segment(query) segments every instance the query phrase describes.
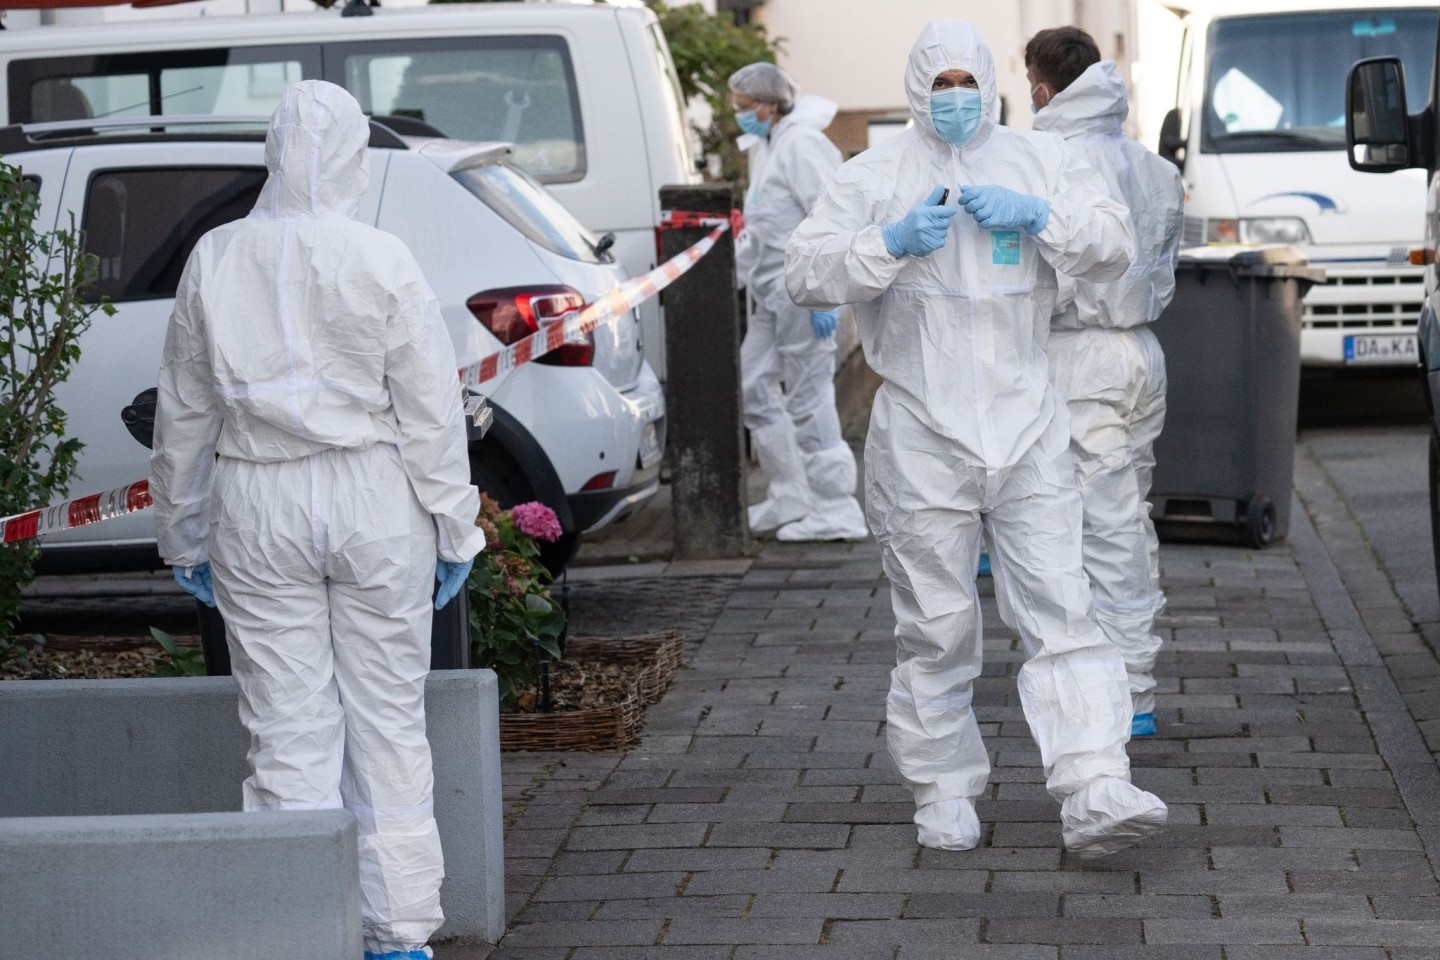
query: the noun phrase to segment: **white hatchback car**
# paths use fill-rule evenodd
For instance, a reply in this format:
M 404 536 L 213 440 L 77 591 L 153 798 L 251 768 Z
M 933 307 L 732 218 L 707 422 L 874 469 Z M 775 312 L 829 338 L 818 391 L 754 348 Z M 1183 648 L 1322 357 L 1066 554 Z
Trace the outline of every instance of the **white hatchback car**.
M 71 491 L 76 494 L 105 491 L 148 476 L 148 452 L 127 433 L 118 412 L 155 383 L 164 335 L 181 269 L 201 234 L 248 213 L 265 179 L 262 120 L 219 125 L 216 118 L 158 118 L 15 126 L 0 129 L 0 153 L 39 189 L 41 227 L 65 226 L 72 211 L 99 266 L 94 290 L 117 307 L 114 317 L 98 314 L 81 341 L 81 359 L 57 398 L 73 435 L 84 443 Z M 406 241 L 437 295 L 462 367 L 590 302 L 627 277 L 607 252 L 608 238 L 596 238 L 511 161 L 509 145 L 447 141 L 406 117 L 372 120 L 371 181 L 356 217 Z M 567 535 L 546 557 L 553 565 L 568 559 L 584 531 L 598 529 L 635 511 L 657 492 L 665 432 L 663 389 L 642 354 L 639 322 L 633 312 L 600 326 L 586 343 L 574 343 L 482 386 L 496 415 L 490 431 L 471 448 L 472 477 L 503 505 L 536 498 L 555 509 Z M 46 538 L 45 559 L 67 567 L 112 568 L 158 563 L 151 515 L 142 512 Z

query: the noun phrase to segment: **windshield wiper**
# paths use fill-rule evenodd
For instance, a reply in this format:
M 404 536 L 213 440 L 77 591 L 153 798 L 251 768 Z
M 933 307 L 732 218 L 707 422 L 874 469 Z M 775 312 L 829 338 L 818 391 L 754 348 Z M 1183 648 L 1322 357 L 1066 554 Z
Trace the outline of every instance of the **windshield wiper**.
M 1212 135 L 1213 142 L 1217 144 L 1233 143 L 1239 141 L 1252 140 L 1309 145 L 1332 145 L 1343 141 L 1322 138 L 1316 135 L 1287 130 L 1256 130 Z

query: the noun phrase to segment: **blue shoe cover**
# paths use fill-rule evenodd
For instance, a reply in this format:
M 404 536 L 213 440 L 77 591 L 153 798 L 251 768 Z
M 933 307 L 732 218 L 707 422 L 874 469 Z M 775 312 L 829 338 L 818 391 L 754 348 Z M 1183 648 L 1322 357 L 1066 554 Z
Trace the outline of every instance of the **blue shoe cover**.
M 1154 736 L 1157 732 L 1156 718 L 1154 713 L 1145 713 L 1132 716 L 1131 737 L 1146 736 Z
M 992 574 L 990 559 L 987 552 L 981 552 L 979 559 L 977 576 L 991 576 Z
M 431 960 L 433 955 L 425 948 L 412 951 L 389 951 L 382 953 L 376 953 L 369 951 L 365 951 L 363 960 Z

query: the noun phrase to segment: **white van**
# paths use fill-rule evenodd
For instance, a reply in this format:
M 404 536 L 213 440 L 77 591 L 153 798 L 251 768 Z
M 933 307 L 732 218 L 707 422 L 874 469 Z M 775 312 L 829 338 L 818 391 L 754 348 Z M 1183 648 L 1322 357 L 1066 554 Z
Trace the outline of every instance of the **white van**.
M 413 117 L 459 140 L 514 142 L 514 163 L 541 181 L 580 222 L 602 237 L 614 234 L 612 252 L 633 276 L 654 266 L 660 185 L 698 182 L 678 79 L 655 14 L 641 6 L 486 2 L 403 9 L 376 8 L 373 16 L 341 17 L 339 10 L 34 28 L 0 33 L 0 124 L 151 115 L 263 115 L 271 113 L 285 84 L 302 79 L 326 79 L 352 91 L 368 114 Z M 641 309 L 642 350 L 663 380 L 664 340 L 658 304 L 652 301 Z
M 1424 295 L 1423 268 L 1409 264 L 1408 251 L 1424 237 L 1424 172 L 1410 169 L 1378 178 L 1351 170 L 1345 147 L 1345 77 L 1350 64 L 1364 57 L 1400 55 L 1408 66 L 1407 86 L 1412 102 L 1424 102 L 1436 51 L 1437 19 L 1433 2 L 1341 0 L 1325 4 L 1277 0 L 1219 0 L 1185 19 L 1176 106 L 1164 120 L 1159 151 L 1181 167 L 1187 191 L 1184 245 L 1293 243 L 1327 272 L 1327 283 L 1314 287 L 1304 300 L 1301 356 L 1306 366 L 1413 365 L 1417 362 L 1415 329 Z

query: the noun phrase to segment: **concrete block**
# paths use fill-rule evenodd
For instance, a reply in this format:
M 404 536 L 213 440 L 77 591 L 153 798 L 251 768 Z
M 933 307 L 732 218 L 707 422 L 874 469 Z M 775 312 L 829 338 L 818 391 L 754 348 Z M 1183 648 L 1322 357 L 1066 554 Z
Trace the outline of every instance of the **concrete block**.
M 78 817 L 239 811 L 249 739 L 239 720 L 235 684 L 230 677 L 172 679 L 31 681 L 0 684 L 0 809 L 0 817 Z M 504 933 L 503 822 L 496 680 L 491 670 L 433 671 L 427 682 L 427 729 L 434 759 L 435 813 L 447 862 L 441 902 L 447 919 L 436 939 L 464 938 L 496 943 Z
M 257 957 L 304 957 L 316 960 L 356 960 L 362 951 L 355 819 L 345 810 L 262 814 L 221 813 L 141 816 L 0 818 L 0 877 L 8 878 L 0 902 L 3 957 L 105 957 L 117 960 L 148 960 L 155 957 L 203 957 L 207 960 L 250 960 Z

